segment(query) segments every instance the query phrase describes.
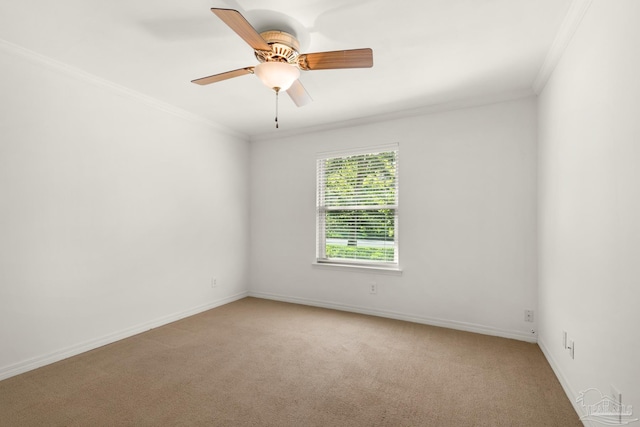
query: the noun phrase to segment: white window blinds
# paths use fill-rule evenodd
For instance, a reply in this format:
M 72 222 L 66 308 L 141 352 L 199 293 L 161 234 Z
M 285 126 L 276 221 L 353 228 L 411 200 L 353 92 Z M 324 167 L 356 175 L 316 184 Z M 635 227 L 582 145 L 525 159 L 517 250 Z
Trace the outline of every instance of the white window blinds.
M 393 144 L 354 151 L 322 153 L 317 157 L 317 262 L 330 262 L 383 265 L 398 265 L 398 243 L 397 239 L 398 221 L 398 144 Z

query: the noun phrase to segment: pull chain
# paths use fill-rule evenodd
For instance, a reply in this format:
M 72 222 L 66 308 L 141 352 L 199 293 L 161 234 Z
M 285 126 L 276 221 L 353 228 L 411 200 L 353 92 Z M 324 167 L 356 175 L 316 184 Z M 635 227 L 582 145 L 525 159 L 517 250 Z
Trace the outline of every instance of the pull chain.
M 280 88 L 279 87 L 275 87 L 274 89 L 276 93 L 276 107 L 275 126 L 277 130 L 279 128 L 278 117 L 278 101 Z

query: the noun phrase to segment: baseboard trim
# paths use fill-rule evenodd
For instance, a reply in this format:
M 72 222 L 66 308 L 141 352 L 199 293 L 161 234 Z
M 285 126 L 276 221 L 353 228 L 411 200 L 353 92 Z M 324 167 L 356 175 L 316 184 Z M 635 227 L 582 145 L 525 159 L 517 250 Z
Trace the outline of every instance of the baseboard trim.
M 115 342 L 138 334 L 214 308 L 230 303 L 248 296 L 247 291 L 216 300 L 212 302 L 198 306 L 179 312 L 174 313 L 119 331 L 58 350 L 53 352 L 0 368 L 0 381 L 38 368 Z
M 249 291 L 247 296 L 312 306 L 375 316 L 407 321 L 417 323 L 476 333 L 536 343 L 538 339 L 523 332 L 498 329 L 476 324 L 446 320 L 406 314 L 385 310 L 372 309 L 370 308 L 312 299 L 293 297 L 269 293 L 254 291 Z
M 576 401 L 577 396 L 569 382 L 560 369 L 556 361 L 550 353 L 546 344 L 542 338 L 538 338 L 538 344 L 542 352 L 557 378 L 579 417 L 582 417 L 584 414 Z M 588 420 L 581 420 L 586 427 L 591 427 L 594 425 Z

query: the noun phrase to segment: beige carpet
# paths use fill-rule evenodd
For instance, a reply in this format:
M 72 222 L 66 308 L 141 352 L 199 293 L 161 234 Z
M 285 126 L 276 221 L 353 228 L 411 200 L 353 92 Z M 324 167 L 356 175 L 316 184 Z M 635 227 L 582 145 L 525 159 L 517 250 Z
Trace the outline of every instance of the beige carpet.
M 374 317 L 265 300 L 247 298 L 10 379 L 0 382 L 0 426 L 96 426 L 101 425 L 170 426 L 527 426 L 581 426 L 580 420 L 536 344 Z

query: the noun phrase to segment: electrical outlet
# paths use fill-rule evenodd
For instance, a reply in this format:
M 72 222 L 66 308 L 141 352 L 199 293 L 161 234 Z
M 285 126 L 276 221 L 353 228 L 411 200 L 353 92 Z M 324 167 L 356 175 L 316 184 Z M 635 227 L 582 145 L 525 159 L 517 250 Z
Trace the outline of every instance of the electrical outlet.
M 217 280 L 214 276 L 211 280 L 211 288 L 216 288 L 217 286 Z
M 563 342 L 563 348 L 566 349 L 567 349 L 567 333 L 566 331 L 562 331 L 563 335 L 563 339 L 562 344 Z
M 533 310 L 525 310 L 525 321 L 528 322 L 533 322 L 534 317 L 534 313 Z
M 575 353 L 575 344 L 573 340 L 568 340 L 568 345 L 567 347 L 569 351 L 570 355 L 571 358 L 574 359 Z
M 377 294 L 377 283 L 373 282 L 369 284 L 369 293 L 372 294 Z

